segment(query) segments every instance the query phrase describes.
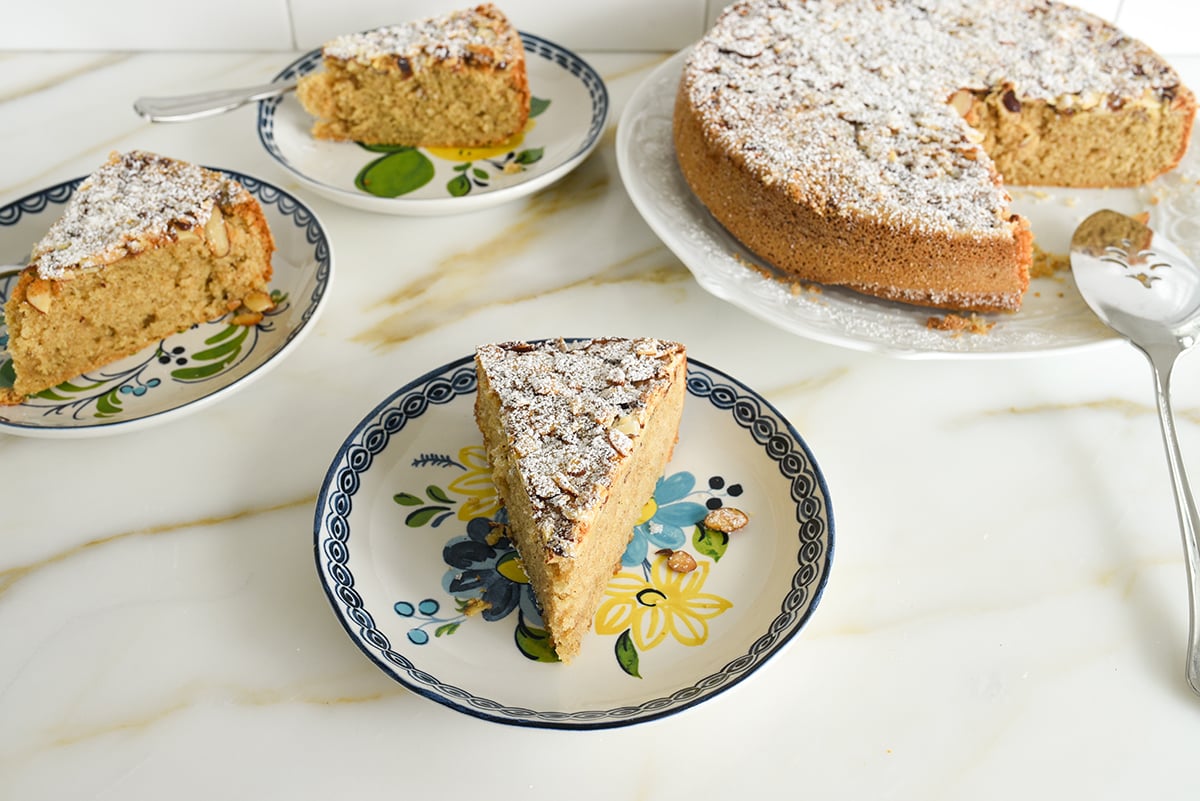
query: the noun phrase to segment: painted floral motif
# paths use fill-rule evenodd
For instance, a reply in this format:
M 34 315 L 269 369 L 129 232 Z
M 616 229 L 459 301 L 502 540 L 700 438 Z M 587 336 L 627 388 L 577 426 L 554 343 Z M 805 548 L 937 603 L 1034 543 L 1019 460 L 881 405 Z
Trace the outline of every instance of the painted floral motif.
M 709 633 L 708 620 L 721 614 L 733 606 L 731 601 L 716 595 L 702 592 L 713 562 L 699 561 L 695 570 L 683 574 L 667 567 L 667 556 L 660 553 L 652 562 L 648 576 L 627 572 L 618 573 L 609 583 L 604 600 L 598 610 L 594 625 L 598 634 L 619 636 L 615 649 L 618 661 L 628 674 L 640 677 L 638 670 L 639 652 L 654 648 L 670 636 L 681 645 L 693 647 L 705 644 Z
M 287 310 L 287 294 L 272 289 L 271 296 L 275 306 L 256 325 L 234 325 L 225 317 L 192 328 L 213 332 L 204 337 L 199 347 L 190 349 L 173 336 L 162 340 L 154 350 L 134 364 L 114 370 L 109 367 L 88 373 L 33 395 L 24 402 L 49 414 L 65 414 L 76 419 L 106 419 L 120 414 L 126 401 L 143 397 L 167 381 L 186 384 L 210 380 L 234 368 L 246 359 L 256 346 L 261 335 L 274 329 L 274 318 Z M 0 336 L 0 387 L 11 388 L 15 377 L 11 360 L 6 353 L 7 329 Z
M 500 501 L 495 489 L 484 449 L 480 446 L 467 446 L 460 450 L 456 460 L 447 455 L 433 454 L 421 454 L 413 463 L 413 467 L 434 466 L 459 469 L 464 472 L 446 486 L 449 491 L 466 499 L 454 513 L 460 520 L 469 521 L 477 517 L 491 517 L 500 510 Z M 394 496 L 395 502 L 403 506 L 418 507 L 406 517 L 406 523 L 410 526 L 419 526 L 431 521 L 433 526 L 438 527 L 451 512 L 451 506 L 459 503 L 439 487 L 432 485 L 424 491 L 429 504 L 419 496 L 407 493 L 399 493 Z
M 531 101 L 530 115 L 525 127 L 504 141 L 493 146 L 474 148 L 436 147 L 418 149 L 410 146 L 373 145 L 358 144 L 365 150 L 383 154 L 363 167 L 355 177 L 355 185 L 359 190 L 379 197 L 394 198 L 416 191 L 432 181 L 437 171 L 429 156 L 456 163 L 452 168 L 454 175 L 446 184 L 446 192 L 453 197 L 465 196 L 476 188 L 487 188 L 497 177 L 519 173 L 541 160 L 545 149 L 541 147 L 519 149 L 528 133 L 534 129 L 536 118 L 549 107 L 551 100 L 534 97 Z
M 503 522 L 476 517 L 468 524 L 466 535 L 454 538 L 447 542 L 443 550 L 443 559 L 450 568 L 443 576 L 443 589 L 457 598 L 478 599 L 481 617 L 485 620 L 492 621 L 503 619 L 519 606 L 527 616 L 536 618 L 537 614 L 529 581 L 509 540 L 501 535 Z
M 597 635 L 616 638 L 612 649 L 618 666 L 629 676 L 641 678 L 641 656 L 669 639 L 686 647 L 701 647 L 709 637 L 709 621 L 732 607 L 730 600 L 703 591 L 705 583 L 729 546 L 729 535 L 703 526 L 704 515 L 742 493 L 740 484 L 727 485 L 722 476 L 710 476 L 706 487 L 697 491 L 695 476 L 683 471 L 660 478 L 637 526 L 623 564 L 628 568 L 612 578 L 594 624 Z M 412 622 L 407 639 L 420 646 L 431 642 L 430 628 L 436 638 L 453 634 L 472 616 L 491 623 L 511 619 L 515 611 L 514 643 L 532 661 L 558 662 L 542 623 L 533 593 L 513 544 L 506 535 L 507 517 L 493 486 L 484 451 L 479 445 L 462 448 L 456 458 L 438 454 L 420 454 L 412 466 L 461 470 L 445 489 L 431 483 L 422 493 L 398 492 L 392 498 L 407 510 L 404 517 L 407 528 L 438 527 L 452 518 L 467 521 L 464 533 L 453 536 L 443 546 L 442 557 L 448 569 L 441 578 L 441 589 L 454 599 L 455 615 L 438 616 L 442 605 L 434 599 L 396 601 L 395 611 Z M 685 547 L 690 536 L 692 549 L 699 555 L 696 569 L 686 574 L 671 570 L 658 549 Z
M 641 518 L 635 526 L 633 537 L 622 558 L 622 566 L 629 567 L 643 565 L 653 550 L 682 548 L 687 540 L 687 533 L 701 524 L 708 511 L 719 508 L 724 504 L 723 495 L 737 497 L 743 490 L 737 483 L 726 488 L 723 478 L 718 476 L 710 477 L 708 491 L 694 492 L 696 481 L 691 473 L 681 472 L 659 478 L 652 498 L 643 509 Z

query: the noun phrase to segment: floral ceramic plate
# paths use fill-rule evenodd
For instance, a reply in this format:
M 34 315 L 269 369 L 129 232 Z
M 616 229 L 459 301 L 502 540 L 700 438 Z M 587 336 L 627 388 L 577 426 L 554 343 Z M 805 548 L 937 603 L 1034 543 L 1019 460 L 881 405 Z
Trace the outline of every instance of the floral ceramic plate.
M 0 406 L 0 431 L 36 437 L 81 437 L 119 433 L 156 424 L 199 409 L 261 377 L 295 347 L 309 331 L 322 308 L 332 275 L 332 254 L 324 230 L 312 212 L 291 194 L 256 178 L 225 170 L 260 201 L 276 243 L 270 289 L 277 306 L 255 326 L 232 326 L 228 316 L 171 336 L 129 357 L 38 394 L 15 406 Z M 31 247 L 62 214 L 63 208 L 83 178 L 78 178 L 27 196 L 0 209 L 0 264 L 19 265 L 26 262 Z M 12 368 L 6 352 L 7 334 L 1 310 L 16 280 L 16 273 L 0 275 L 0 386 L 12 386 Z
M 309 135 L 313 120 L 292 93 L 259 102 L 258 135 L 268 153 L 309 187 L 336 202 L 371 211 L 403 215 L 440 215 L 478 210 L 530 194 L 567 175 L 594 149 L 605 127 L 609 106 L 606 85 L 592 67 L 573 53 L 539 37 L 522 32 L 532 93 L 531 116 L 524 130 L 498 146 L 471 149 L 368 146 L 315 140 Z M 277 74 L 275 81 L 290 80 L 321 68 L 322 52 L 314 49 Z
M 693 195 L 678 169 L 672 139 L 672 108 L 686 54 L 684 50 L 660 66 L 637 89 L 624 110 L 617 132 L 617 159 L 623 181 L 637 209 L 658 236 L 692 272 L 699 284 L 711 293 L 787 331 L 826 343 L 908 357 L 1004 357 L 1060 352 L 1122 341 L 1096 318 L 1081 298 L 1068 271 L 1033 280 L 1020 313 L 982 315 L 992 327 L 985 334 L 959 333 L 930 329 L 926 321 L 945 312 L 880 300 L 831 287 L 793 293 L 791 286 L 747 267 L 747 263 L 770 269 L 732 237 Z M 1152 224 L 1187 249 L 1190 244 L 1200 245 L 1200 193 L 1195 192 L 1200 166 L 1200 144 L 1193 144 L 1179 169 L 1140 189 L 1082 190 L 1013 189 L 1016 210 L 1028 218 L 1039 243 L 1050 254 L 1067 254 L 1073 229 L 1093 211 L 1106 207 L 1131 213 L 1150 209 Z
M 829 573 L 833 549 L 833 524 L 828 491 L 813 457 L 790 424 L 767 402 L 727 375 L 693 361 L 689 362 L 688 396 L 675 453 L 645 509 L 580 655 L 568 667 L 558 663 L 548 644 L 529 586 L 510 542 L 495 535 L 490 522 L 503 520 L 473 413 L 476 381 L 472 357 L 466 357 L 415 380 L 378 405 L 349 435 L 328 471 L 315 511 L 315 554 L 318 573 L 336 613 L 352 640 L 385 672 L 419 694 L 476 717 L 515 725 L 585 729 L 630 725 L 667 715 L 705 701 L 749 676 L 798 632 L 816 608 Z M 728 536 L 702 525 L 707 511 L 732 506 L 749 514 L 750 524 Z M 665 567 L 663 548 L 688 550 L 699 564 L 691 573 L 676 573 Z

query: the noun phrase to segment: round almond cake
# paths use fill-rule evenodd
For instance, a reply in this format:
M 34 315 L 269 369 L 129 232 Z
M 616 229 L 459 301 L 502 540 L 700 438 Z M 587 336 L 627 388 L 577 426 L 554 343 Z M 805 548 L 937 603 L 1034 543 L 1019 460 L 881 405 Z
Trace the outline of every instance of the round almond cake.
M 727 8 L 686 60 L 673 118 L 677 160 L 689 186 L 719 222 L 786 279 L 837 285 L 890 300 L 958 310 L 1016 311 L 1028 286 L 1033 237 L 1027 220 L 1012 212 L 1004 183 L 1088 187 L 1134 186 L 1177 166 L 1187 147 L 1197 103 L 1174 69 L 1148 47 L 1092 14 L 1050 0 L 745 0 Z

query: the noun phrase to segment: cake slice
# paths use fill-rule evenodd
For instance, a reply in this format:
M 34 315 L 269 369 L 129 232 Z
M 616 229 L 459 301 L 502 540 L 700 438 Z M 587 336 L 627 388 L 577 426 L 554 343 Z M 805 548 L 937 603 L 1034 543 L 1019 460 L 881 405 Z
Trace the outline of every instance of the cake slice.
M 135 352 L 166 336 L 237 310 L 232 322 L 253 324 L 272 304 L 268 291 L 274 242 L 258 201 L 239 183 L 215 171 L 146 151 L 112 154 L 108 162 L 83 181 L 45 237 L 33 247 L 30 262 L 21 272 L 4 308 L 14 380 L 11 388 L 0 389 L 0 404 L 11 404 Z
M 674 449 L 686 390 L 686 354 L 683 345 L 654 339 L 612 339 L 578 341 L 515 342 L 480 346 L 475 354 L 478 383 L 475 416 L 483 436 L 497 491 L 508 512 L 508 535 L 515 545 L 538 602 L 546 628 L 560 660 L 568 663 L 577 655 L 641 512 Z
M 529 114 L 530 98 L 524 48 L 519 35 L 501 11 L 489 4 L 405 24 L 340 36 L 323 45 L 323 70 L 300 78 L 297 97 L 305 109 L 317 118 L 311 131 L 314 138 L 382 145 L 472 147 L 498 143 L 523 129 Z

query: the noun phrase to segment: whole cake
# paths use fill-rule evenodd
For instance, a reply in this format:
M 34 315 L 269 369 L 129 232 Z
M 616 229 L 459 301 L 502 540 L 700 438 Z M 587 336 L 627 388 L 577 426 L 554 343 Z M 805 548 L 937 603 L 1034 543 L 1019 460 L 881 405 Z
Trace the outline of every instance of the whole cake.
M 1104 187 L 1140 185 L 1178 164 L 1188 145 L 1196 103 L 1173 69 L 1149 48 L 1093 15 L 1050 0 L 745 0 L 726 9 L 686 61 L 674 111 L 674 138 L 680 170 L 699 199 L 734 236 L 787 277 L 840 286 L 887 299 L 944 308 L 980 311 L 1017 310 L 1028 285 L 1033 238 L 1027 221 L 1013 212 L 1003 183 Z
M 272 304 L 268 291 L 274 242 L 258 201 L 239 183 L 219 173 L 186 162 L 143 151 L 111 155 L 109 161 L 81 183 L 59 218 L 32 250 L 30 261 L 20 274 L 4 308 L 14 380 L 11 388 L 0 389 L 0 403 L 11 404 L 137 351 L 166 336 L 235 311 L 234 322 L 255 323 Z
M 341 36 L 323 45 L 323 70 L 301 77 L 297 96 L 306 110 L 317 118 L 311 133 L 318 139 L 351 140 L 366 144 L 470 147 L 498 143 L 523 129 L 529 114 L 530 98 L 524 48 L 519 35 L 499 9 L 489 4 L 405 24 Z
M 569 662 L 577 655 L 641 513 L 675 446 L 686 389 L 686 352 L 681 344 L 653 339 L 612 338 L 567 343 L 561 340 L 532 343 L 516 342 L 481 346 L 475 355 L 479 387 L 474 414 L 484 439 L 495 485 L 508 513 L 508 537 L 514 542 L 537 599 L 547 631 L 561 661 Z

